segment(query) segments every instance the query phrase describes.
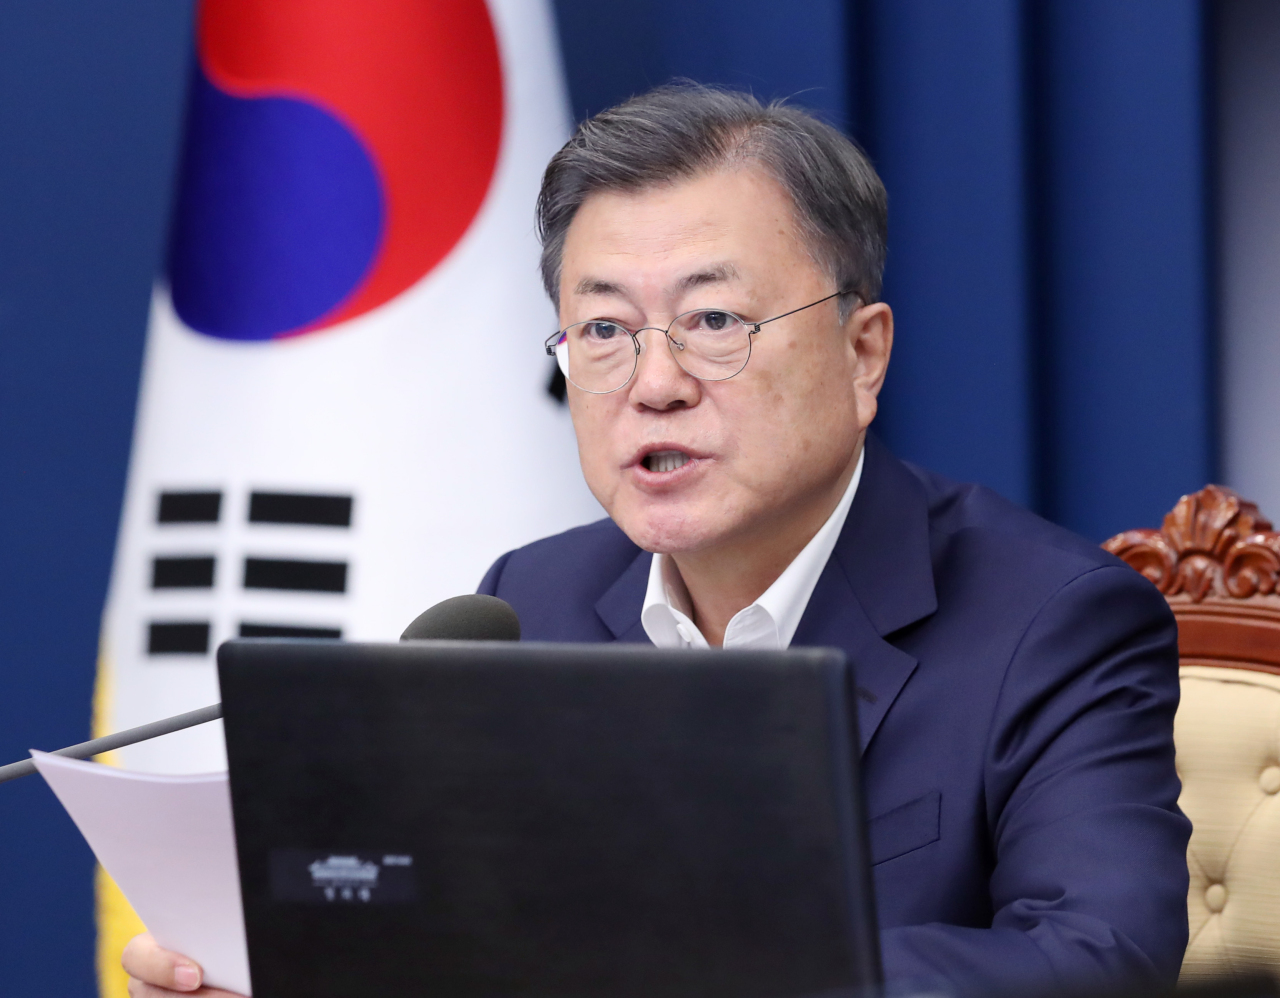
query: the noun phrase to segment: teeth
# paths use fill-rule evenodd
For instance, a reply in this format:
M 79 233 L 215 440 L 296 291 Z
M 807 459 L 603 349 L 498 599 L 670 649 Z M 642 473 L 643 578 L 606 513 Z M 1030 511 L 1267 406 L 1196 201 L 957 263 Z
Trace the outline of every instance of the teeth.
M 679 451 L 663 451 L 651 453 L 646 460 L 646 464 L 650 471 L 659 473 L 672 471 L 682 466 L 690 460 L 688 455 Z

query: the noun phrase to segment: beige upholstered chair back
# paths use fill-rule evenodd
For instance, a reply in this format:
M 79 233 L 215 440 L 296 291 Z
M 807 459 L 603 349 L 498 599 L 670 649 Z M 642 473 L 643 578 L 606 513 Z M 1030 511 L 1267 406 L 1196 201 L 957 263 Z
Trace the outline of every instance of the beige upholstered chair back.
M 1253 505 L 1226 488 L 1212 486 L 1182 499 L 1165 520 L 1162 530 L 1131 530 L 1104 543 L 1104 547 L 1147 576 L 1165 595 L 1178 618 L 1182 698 L 1175 725 L 1178 770 L 1183 783 L 1180 805 L 1194 825 L 1188 856 L 1190 940 L 1181 980 L 1195 981 L 1261 967 L 1280 973 L 1280 538 Z

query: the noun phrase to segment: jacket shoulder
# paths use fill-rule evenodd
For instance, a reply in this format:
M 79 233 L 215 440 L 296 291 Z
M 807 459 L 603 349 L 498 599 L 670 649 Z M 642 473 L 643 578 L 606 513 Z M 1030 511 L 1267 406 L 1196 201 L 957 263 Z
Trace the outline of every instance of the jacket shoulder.
M 1097 568 L 1128 566 L 1093 542 L 1022 507 L 982 485 L 957 482 L 907 462 L 902 462 L 921 484 L 928 504 L 932 552 L 936 563 L 949 547 L 959 544 L 970 550 L 976 546 L 1011 555 L 1011 567 L 1021 565 L 1023 571 L 1013 571 L 1012 575 L 1039 574 L 1055 577 L 1063 582 Z
M 907 466 L 923 487 L 929 510 L 929 544 L 935 590 L 941 615 L 984 623 L 1012 638 L 1024 632 L 1050 602 L 1064 611 L 1072 607 L 1081 626 L 1096 612 L 1112 613 L 1138 630 L 1151 625 L 1174 634 L 1172 613 L 1162 595 L 1146 578 L 1090 540 L 1046 520 L 982 486 L 958 483 L 911 465 Z M 1092 594 L 1105 593 L 1100 605 Z
M 490 568 L 477 591 L 501 598 L 511 604 L 521 619 L 523 637 L 528 640 L 600 641 L 613 639 L 595 612 L 595 604 L 643 552 L 608 518 L 539 540 L 505 554 Z

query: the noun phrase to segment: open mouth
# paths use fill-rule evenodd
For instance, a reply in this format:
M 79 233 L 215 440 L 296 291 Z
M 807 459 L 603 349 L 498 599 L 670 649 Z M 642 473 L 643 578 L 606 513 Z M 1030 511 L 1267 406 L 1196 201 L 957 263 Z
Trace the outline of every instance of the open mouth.
M 687 463 L 690 459 L 689 455 L 681 451 L 669 450 L 651 452 L 643 460 L 644 467 L 651 472 L 660 473 L 674 471 Z

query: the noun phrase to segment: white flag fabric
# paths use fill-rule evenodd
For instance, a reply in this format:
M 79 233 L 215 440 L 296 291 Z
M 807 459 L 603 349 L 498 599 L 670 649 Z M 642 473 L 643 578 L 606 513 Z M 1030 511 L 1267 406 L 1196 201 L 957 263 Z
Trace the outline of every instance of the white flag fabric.
M 417 613 L 443 598 L 474 590 L 486 567 L 505 550 L 602 515 L 581 479 L 568 415 L 547 392 L 550 363 L 539 348 L 556 321 L 539 285 L 533 211 L 541 170 L 567 136 L 569 121 L 551 14 L 542 0 L 206 0 L 198 16 L 197 61 L 167 276 L 155 290 L 125 506 L 104 626 L 98 726 L 112 731 L 218 701 L 213 653 L 220 641 L 239 635 L 329 635 L 358 640 L 393 640 Z M 224 767 L 220 725 L 213 724 L 123 750 L 124 765 L 151 772 L 203 772 Z

